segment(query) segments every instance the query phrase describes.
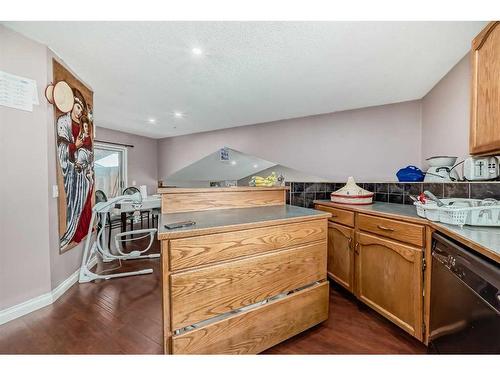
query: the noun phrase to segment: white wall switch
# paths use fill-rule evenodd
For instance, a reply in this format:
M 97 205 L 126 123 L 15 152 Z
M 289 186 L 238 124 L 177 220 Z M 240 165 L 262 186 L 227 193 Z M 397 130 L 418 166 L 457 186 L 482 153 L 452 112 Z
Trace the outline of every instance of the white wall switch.
M 59 195 L 58 185 L 52 185 L 52 196 L 53 198 L 57 198 Z
M 133 180 L 132 182 L 132 186 L 136 186 L 136 180 Z

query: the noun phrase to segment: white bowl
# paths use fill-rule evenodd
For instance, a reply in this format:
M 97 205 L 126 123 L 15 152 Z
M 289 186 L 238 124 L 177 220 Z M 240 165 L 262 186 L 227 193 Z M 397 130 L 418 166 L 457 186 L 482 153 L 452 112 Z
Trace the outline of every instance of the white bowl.
M 429 164 L 430 167 L 449 167 L 454 166 L 457 159 L 457 157 L 443 156 L 434 156 L 436 157 L 427 158 L 426 160 Z

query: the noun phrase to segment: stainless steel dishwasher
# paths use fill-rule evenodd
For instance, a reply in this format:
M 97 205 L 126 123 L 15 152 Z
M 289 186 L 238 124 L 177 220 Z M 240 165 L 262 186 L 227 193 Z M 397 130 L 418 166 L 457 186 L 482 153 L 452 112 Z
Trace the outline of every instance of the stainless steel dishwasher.
M 463 245 L 434 232 L 433 236 L 430 313 L 430 334 L 429 353 L 468 353 L 472 354 L 489 353 L 500 354 L 500 266 L 484 258 Z

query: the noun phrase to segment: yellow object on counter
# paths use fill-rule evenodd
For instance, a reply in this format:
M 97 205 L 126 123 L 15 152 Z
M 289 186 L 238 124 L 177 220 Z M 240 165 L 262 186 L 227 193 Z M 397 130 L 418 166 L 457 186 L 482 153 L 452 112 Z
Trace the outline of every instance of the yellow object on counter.
M 270 176 L 264 177 L 266 178 L 259 176 L 253 176 L 249 183 L 249 186 L 264 187 L 270 187 L 275 186 L 278 180 L 275 172 L 272 172 Z

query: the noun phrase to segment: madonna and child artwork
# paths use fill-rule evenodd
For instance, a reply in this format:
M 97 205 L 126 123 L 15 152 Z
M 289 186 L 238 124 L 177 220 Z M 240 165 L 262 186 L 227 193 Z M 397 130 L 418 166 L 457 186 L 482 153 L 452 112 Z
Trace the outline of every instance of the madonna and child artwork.
M 59 191 L 58 205 L 59 217 L 59 231 L 60 253 L 65 252 L 78 244 L 86 237 L 91 220 L 94 191 L 94 131 L 92 110 L 93 106 L 93 92 L 57 61 L 53 59 L 53 77 L 55 85 L 51 91 L 53 98 L 55 118 L 57 179 Z

